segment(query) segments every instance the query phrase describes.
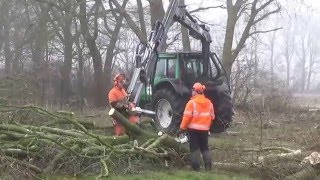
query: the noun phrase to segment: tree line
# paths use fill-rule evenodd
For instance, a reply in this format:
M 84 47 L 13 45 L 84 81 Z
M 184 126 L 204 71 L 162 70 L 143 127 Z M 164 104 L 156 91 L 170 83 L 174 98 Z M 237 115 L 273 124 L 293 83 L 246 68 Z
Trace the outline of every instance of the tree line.
M 60 99 L 61 106 L 74 97 L 81 99 L 85 98 L 91 100 L 96 107 L 106 106 L 106 91 L 112 87 L 112 78 L 113 74 L 120 71 L 126 73 L 129 77 L 133 67 L 134 46 L 139 42 L 145 42 L 152 26 L 156 20 L 161 20 L 165 12 L 163 1 L 151 0 L 146 1 L 138 0 L 37 0 L 6 0 L 0 2 L 0 59 L 3 65 L 0 76 L 30 78 L 42 101 Z M 233 87 L 237 87 L 233 75 L 240 72 L 239 70 L 246 66 L 251 67 L 242 70 L 248 74 L 257 70 L 257 66 L 248 66 L 249 62 L 260 62 L 258 52 L 262 44 L 258 42 L 260 34 L 277 34 L 281 26 L 265 26 L 275 14 L 277 17 L 283 5 L 277 0 L 225 0 L 217 1 L 215 5 L 210 6 L 203 3 L 197 8 L 188 10 L 194 15 L 202 12 L 210 14 L 215 8 L 223 9 L 226 13 L 225 24 L 221 25 L 224 30 L 219 48 L 215 48 L 213 44 L 211 49 L 218 51 L 227 74 L 233 82 Z M 178 25 L 174 25 L 166 43 L 159 49 L 163 51 L 177 44 L 172 42 L 183 40 L 180 46 L 174 48 L 185 51 L 190 50 L 194 42 L 189 37 L 186 29 Z M 292 55 L 290 35 L 281 37 L 288 40 L 281 45 L 289 52 L 282 54 L 288 65 Z M 317 52 L 307 54 L 298 54 L 301 60 L 310 58 L 310 64 L 316 61 Z M 306 86 L 308 88 L 314 74 L 309 74 L 315 70 L 310 68 L 301 79 L 308 79 Z M 286 84 L 289 88 L 291 74 L 287 70 Z M 312 44 L 306 44 L 300 48 L 306 48 Z M 274 58 L 271 54 L 270 64 Z M 271 74 L 275 74 L 271 68 Z M 271 64 L 270 68 L 275 67 Z

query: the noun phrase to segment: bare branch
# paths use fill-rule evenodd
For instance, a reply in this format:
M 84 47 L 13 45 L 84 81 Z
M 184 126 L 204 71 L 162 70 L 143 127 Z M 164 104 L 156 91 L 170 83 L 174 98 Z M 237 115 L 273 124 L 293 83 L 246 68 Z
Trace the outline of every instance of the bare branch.
M 145 34 L 144 35 L 142 31 L 141 31 L 139 26 L 137 25 L 136 24 L 131 17 L 126 11 L 123 7 L 121 7 L 119 3 L 118 4 L 117 0 L 110 0 L 116 7 L 119 12 L 126 20 L 129 26 L 135 33 L 138 37 L 142 43 L 143 43 L 147 42 L 147 38 Z
M 221 8 L 225 9 L 226 7 L 224 5 L 221 5 L 217 6 L 212 6 L 206 7 L 202 7 L 189 11 L 190 14 L 193 13 L 201 11 L 203 11 L 211 9 Z
M 255 34 L 263 33 L 267 33 L 275 31 L 282 29 L 283 29 L 281 26 L 280 28 L 276 28 L 268 30 L 255 31 L 249 34 L 249 36 L 251 36 Z
M 55 23 L 55 21 L 51 16 L 50 19 L 50 23 L 52 24 L 52 28 L 53 28 L 56 34 L 61 41 L 64 41 L 64 37 L 62 36 L 61 32 L 62 30 L 58 27 L 62 27 L 57 24 L 59 24 L 57 19 L 57 23 Z M 53 16 L 57 17 L 57 16 L 55 13 Z M 51 12 L 54 13 L 54 11 Z
M 257 12 L 259 12 L 263 9 L 265 8 L 273 2 L 275 0 L 270 0 L 268 1 L 264 4 L 260 6 L 257 10 Z
M 178 32 L 172 39 L 174 39 L 172 41 L 168 43 L 168 46 L 170 46 L 174 44 L 174 42 L 176 42 L 178 40 L 181 33 L 182 32 Z
M 34 0 L 40 3 L 45 3 L 51 6 L 56 8 L 61 11 L 65 10 L 61 7 L 57 5 L 58 4 L 47 0 Z
M 217 26 L 215 24 L 209 23 L 204 21 L 200 19 L 196 16 L 192 16 L 192 17 L 201 23 L 204 24 L 211 26 Z
M 255 24 L 266 18 L 271 15 L 279 12 L 281 8 L 282 7 L 278 7 L 278 8 L 274 10 L 267 13 L 266 13 L 259 18 L 254 21 L 253 24 Z
M 246 12 L 249 8 L 248 8 L 250 4 L 251 3 L 247 3 L 245 4 L 244 4 L 240 10 L 239 10 L 237 15 L 237 19 L 239 19 L 242 14 Z

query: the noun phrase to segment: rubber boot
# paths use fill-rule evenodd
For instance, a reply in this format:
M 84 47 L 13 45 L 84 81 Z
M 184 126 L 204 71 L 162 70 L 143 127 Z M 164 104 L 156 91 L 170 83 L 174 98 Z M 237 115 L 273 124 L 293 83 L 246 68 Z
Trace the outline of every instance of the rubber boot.
M 212 156 L 210 151 L 204 151 L 203 153 L 202 151 L 203 161 L 204 161 L 205 169 L 206 171 L 210 171 L 212 168 Z
M 200 171 L 200 152 L 199 150 L 197 151 L 192 152 L 190 156 L 191 166 L 194 171 Z

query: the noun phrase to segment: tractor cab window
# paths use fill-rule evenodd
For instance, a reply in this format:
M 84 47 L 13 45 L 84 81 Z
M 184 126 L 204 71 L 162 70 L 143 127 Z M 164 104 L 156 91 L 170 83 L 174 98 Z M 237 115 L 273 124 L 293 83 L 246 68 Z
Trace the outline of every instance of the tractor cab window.
M 174 59 L 168 59 L 167 62 L 167 68 L 168 66 L 167 73 L 167 77 L 170 78 L 175 78 L 176 66 L 176 60 Z
M 155 73 L 156 78 L 158 76 L 165 76 L 166 72 L 165 71 L 166 59 L 160 59 L 157 63 L 157 67 Z
M 212 62 L 214 61 L 210 60 L 209 75 L 212 79 L 213 78 L 217 76 L 218 75 L 218 71 L 216 65 Z
M 159 59 L 157 62 L 157 67 L 155 73 L 154 82 L 152 83 L 157 84 L 165 75 L 166 77 L 166 59 Z
M 163 78 L 175 78 L 176 76 L 176 59 L 159 59 L 157 63 L 157 67 L 155 73 L 154 83 L 156 84 L 157 83 Z
M 202 64 L 199 63 L 201 62 L 196 60 L 198 59 L 184 59 L 181 64 L 181 78 L 186 80 L 189 81 L 194 81 L 197 77 L 199 75 L 202 73 Z
M 202 59 L 202 57 L 198 55 L 199 56 L 183 57 L 183 59 L 181 69 L 181 75 L 182 79 L 185 79 L 193 81 L 204 75 L 204 65 Z M 216 65 L 210 57 L 210 63 L 207 65 L 209 66 L 207 76 L 210 78 L 214 78 L 217 76 L 218 72 Z

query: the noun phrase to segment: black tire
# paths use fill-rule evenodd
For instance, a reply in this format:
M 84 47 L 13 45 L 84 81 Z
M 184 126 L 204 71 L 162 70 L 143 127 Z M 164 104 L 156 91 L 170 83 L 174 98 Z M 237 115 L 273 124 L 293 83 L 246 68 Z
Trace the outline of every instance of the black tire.
M 164 89 L 157 90 L 154 95 L 151 104 L 152 102 L 152 107 L 156 113 L 155 118 L 155 120 L 156 128 L 160 131 L 170 134 L 175 134 L 177 131 L 180 125 L 182 118 L 182 114 L 184 110 L 186 102 L 186 98 L 183 97 L 174 92 L 173 90 L 164 88 Z M 169 106 L 166 105 L 170 105 L 170 109 L 164 108 Z
M 232 123 L 232 118 L 234 114 L 232 102 L 231 98 L 230 93 L 229 91 L 225 91 L 221 93 L 218 98 L 215 99 L 214 104 L 215 109 L 216 113 L 215 112 L 216 117 L 214 121 L 210 131 L 213 133 L 220 133 L 226 131 L 226 130 L 230 125 L 231 121 Z

